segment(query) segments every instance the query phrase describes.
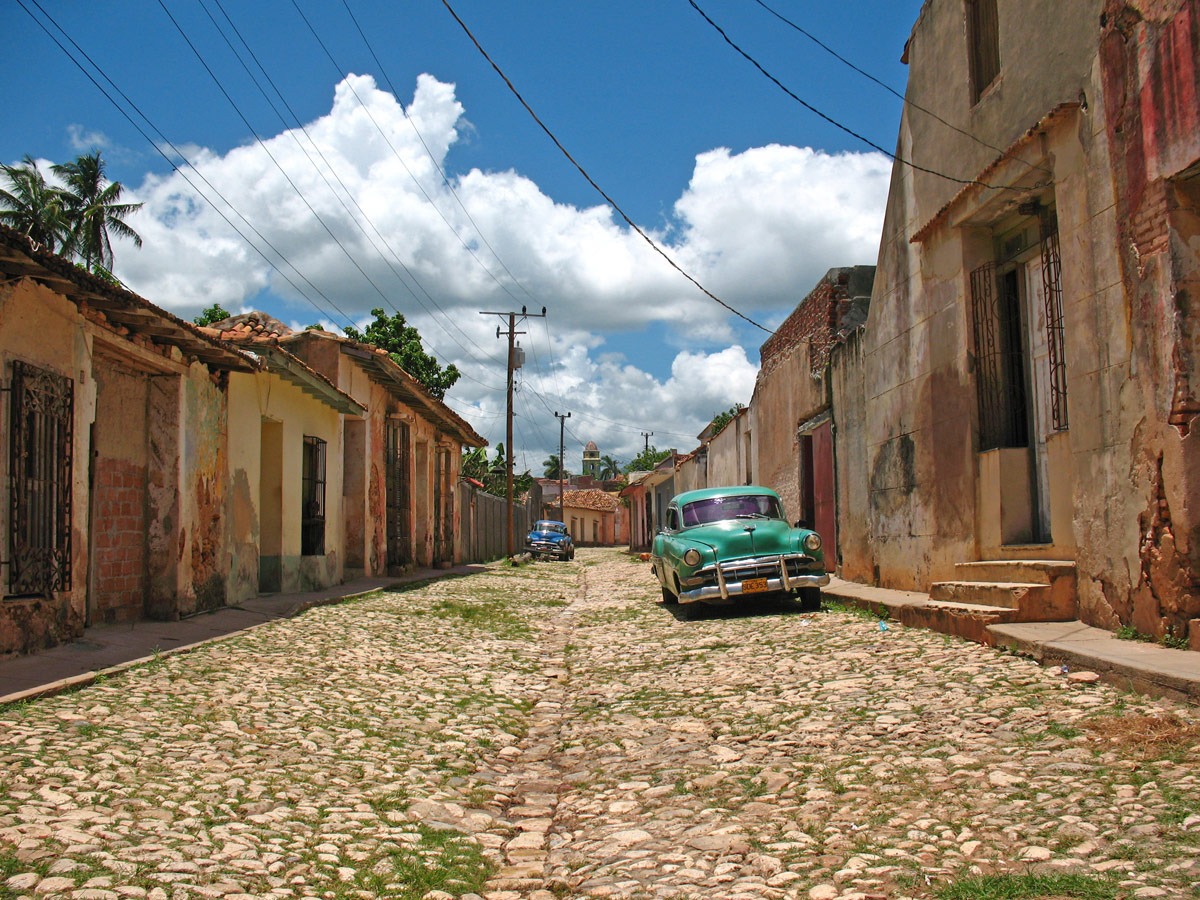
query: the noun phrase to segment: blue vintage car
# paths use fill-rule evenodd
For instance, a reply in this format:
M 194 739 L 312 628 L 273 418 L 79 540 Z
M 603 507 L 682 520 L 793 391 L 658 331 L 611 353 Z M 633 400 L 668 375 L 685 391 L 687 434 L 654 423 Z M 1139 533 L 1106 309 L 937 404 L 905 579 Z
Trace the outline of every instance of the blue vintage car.
M 535 523 L 533 530 L 526 537 L 525 550 L 535 559 L 540 557 L 555 558 L 562 560 L 574 559 L 575 551 L 572 537 L 563 522 L 552 520 L 540 520 Z
M 664 527 L 654 538 L 651 555 L 652 567 L 661 587 L 664 604 L 727 604 L 748 596 L 784 595 L 798 597 L 805 609 L 819 609 L 821 587 L 828 584 L 820 536 L 810 529 L 787 522 L 780 498 L 773 490 L 756 485 L 698 490 L 678 494 L 667 507 Z

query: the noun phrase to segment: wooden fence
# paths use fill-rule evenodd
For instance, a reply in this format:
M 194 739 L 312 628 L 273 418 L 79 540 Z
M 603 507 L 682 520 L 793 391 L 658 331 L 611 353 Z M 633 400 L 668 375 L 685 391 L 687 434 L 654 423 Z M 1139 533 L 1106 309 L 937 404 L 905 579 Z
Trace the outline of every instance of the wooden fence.
M 482 563 L 504 558 L 506 551 L 505 533 L 507 520 L 506 499 L 488 493 L 466 481 L 460 481 L 458 493 L 459 515 L 464 563 Z M 534 507 L 532 496 L 526 503 L 515 502 L 514 507 L 514 553 L 521 553 L 533 518 L 531 511 Z

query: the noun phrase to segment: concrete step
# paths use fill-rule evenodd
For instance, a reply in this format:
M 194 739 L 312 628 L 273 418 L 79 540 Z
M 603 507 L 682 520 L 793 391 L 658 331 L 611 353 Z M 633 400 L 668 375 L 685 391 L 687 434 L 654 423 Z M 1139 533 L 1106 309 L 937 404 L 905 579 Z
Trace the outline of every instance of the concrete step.
M 959 581 L 1030 583 L 1050 584 L 1058 578 L 1075 578 L 1075 564 L 1071 561 L 1027 559 L 1007 559 L 1003 560 L 985 560 L 959 563 L 955 565 L 955 575 Z
M 996 607 L 1012 610 L 1019 610 L 1026 607 L 1033 608 L 1044 603 L 1045 595 L 1049 593 L 1049 585 L 1044 583 L 1024 583 L 981 581 L 950 581 L 931 584 L 930 600 Z
M 962 638 L 994 647 L 996 639 L 989 626 L 1012 622 L 1017 619 L 1018 611 L 1007 607 L 973 603 L 939 600 L 930 600 L 922 604 L 902 607 L 897 610 L 900 622 L 905 626 L 923 628 Z

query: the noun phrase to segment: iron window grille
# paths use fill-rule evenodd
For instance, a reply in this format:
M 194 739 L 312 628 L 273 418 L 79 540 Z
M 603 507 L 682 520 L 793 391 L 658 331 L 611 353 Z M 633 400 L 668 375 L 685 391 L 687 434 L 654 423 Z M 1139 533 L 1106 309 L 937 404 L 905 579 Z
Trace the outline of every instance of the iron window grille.
M 1045 210 L 1040 216 L 1039 222 L 1041 245 L 1043 292 L 1047 333 L 1049 368 L 1049 382 L 1051 394 L 1051 422 L 1055 432 L 1068 430 L 1067 379 L 1064 346 L 1064 324 L 1059 237 L 1056 216 L 1053 211 Z
M 13 361 L 11 383 L 9 485 L 10 489 L 9 588 L 12 595 L 40 595 L 71 589 L 71 554 L 73 459 L 73 380 L 19 361 Z
M 301 554 L 307 556 L 325 554 L 326 441 L 316 437 L 305 435 L 304 439 L 302 465 L 302 501 Z

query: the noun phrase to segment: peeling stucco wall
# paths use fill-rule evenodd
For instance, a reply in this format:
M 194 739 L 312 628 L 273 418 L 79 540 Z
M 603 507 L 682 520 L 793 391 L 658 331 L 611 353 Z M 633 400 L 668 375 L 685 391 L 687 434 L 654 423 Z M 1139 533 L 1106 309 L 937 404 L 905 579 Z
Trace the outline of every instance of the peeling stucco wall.
M 95 388 L 91 373 L 91 344 L 76 307 L 62 296 L 27 279 L 0 285 L 0 380 L 6 388 L 11 384 L 11 362 L 17 359 L 72 379 L 74 390 L 71 556 L 72 576 L 71 589 L 40 598 L 6 598 L 0 601 L 0 654 L 26 653 L 78 638 L 83 632 L 86 616 L 86 599 L 89 558 L 87 535 L 89 427 L 95 415 Z M 4 541 L 3 556 L 7 559 L 10 509 L 8 466 L 11 436 L 8 429 L 11 395 L 0 394 L 0 509 L 0 540 Z M 0 568 L 0 594 L 8 590 L 8 569 Z
M 1124 441 L 1111 455 L 1112 476 L 1130 484 L 1122 509 L 1136 521 L 1136 531 L 1105 519 L 1089 524 L 1084 544 L 1110 547 L 1083 588 L 1086 614 L 1101 622 L 1118 622 L 1155 637 L 1188 638 L 1194 650 L 1200 647 L 1200 513 L 1194 499 L 1200 495 L 1200 443 L 1195 435 L 1200 414 L 1200 221 L 1200 4 L 1193 0 L 1111 0 L 1103 10 L 1100 57 L 1105 100 L 1105 137 L 1111 149 L 1116 197 L 1116 259 L 1128 304 L 1130 378 L 1119 403 Z

